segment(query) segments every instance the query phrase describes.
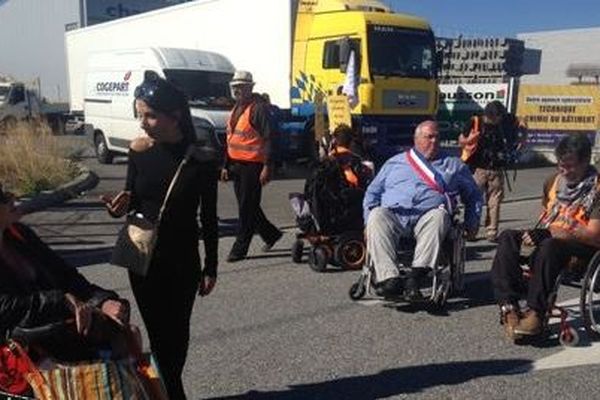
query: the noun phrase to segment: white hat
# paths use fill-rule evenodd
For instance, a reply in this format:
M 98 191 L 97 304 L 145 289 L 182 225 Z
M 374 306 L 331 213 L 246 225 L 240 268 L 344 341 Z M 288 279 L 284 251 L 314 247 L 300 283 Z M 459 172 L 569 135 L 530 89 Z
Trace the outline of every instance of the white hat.
M 252 74 L 250 72 L 246 71 L 235 71 L 235 72 L 231 81 L 230 82 L 230 86 L 247 85 L 254 85 L 255 83 L 253 80 Z

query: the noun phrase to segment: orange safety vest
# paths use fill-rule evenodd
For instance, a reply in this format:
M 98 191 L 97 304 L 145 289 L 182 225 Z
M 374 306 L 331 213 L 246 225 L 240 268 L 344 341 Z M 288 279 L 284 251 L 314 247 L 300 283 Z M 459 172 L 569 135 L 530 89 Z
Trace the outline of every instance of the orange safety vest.
M 341 166 L 343 171 L 345 179 L 350 186 L 355 188 L 359 186 L 359 179 L 349 164 L 344 164 Z M 335 158 L 342 155 L 346 154 L 350 154 L 351 152 L 350 150 L 344 147 L 340 146 L 336 146 L 329 154 L 330 157 Z
M 589 220 L 589 214 L 594 199 L 588 199 L 589 196 L 597 197 L 598 189 L 598 182 L 596 188 L 582 198 L 577 200 L 571 204 L 567 205 L 559 203 L 557 197 L 557 189 L 559 176 L 557 176 L 554 181 L 548 194 L 548 199 L 545 210 L 540 217 L 541 225 L 546 228 L 552 226 L 568 230 L 572 230 L 579 226 L 587 227 Z
M 238 120 L 235 126 L 232 126 L 232 111 L 227 124 L 227 153 L 229 158 L 233 160 L 242 161 L 265 163 L 266 159 L 265 154 L 265 142 L 256 129 L 251 124 L 251 113 L 253 108 L 253 104 L 249 104 L 244 111 Z

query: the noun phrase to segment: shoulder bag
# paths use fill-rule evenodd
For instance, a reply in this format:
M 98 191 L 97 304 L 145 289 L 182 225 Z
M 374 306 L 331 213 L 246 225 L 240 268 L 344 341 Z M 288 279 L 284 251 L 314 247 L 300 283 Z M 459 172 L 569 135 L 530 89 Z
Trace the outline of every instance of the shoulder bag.
M 171 181 L 163 202 L 156 222 L 154 223 L 140 214 L 132 214 L 128 215 L 125 223 L 118 235 L 117 240 L 112 255 L 110 263 L 114 265 L 123 267 L 128 269 L 132 272 L 141 276 L 146 276 L 148 271 L 158 236 L 158 228 L 172 190 L 180 174 L 183 167 L 189 160 L 193 151 L 193 147 L 191 145 L 187 150 L 184 158 L 180 163 Z

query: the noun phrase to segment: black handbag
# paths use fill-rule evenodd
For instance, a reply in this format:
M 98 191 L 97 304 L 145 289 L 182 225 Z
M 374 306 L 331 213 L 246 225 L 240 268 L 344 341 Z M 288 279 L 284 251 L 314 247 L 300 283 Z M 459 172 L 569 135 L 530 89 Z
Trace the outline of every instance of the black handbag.
M 110 262 L 112 265 L 121 266 L 140 276 L 146 276 L 151 262 L 158 235 L 158 228 L 172 190 L 178 178 L 183 167 L 189 160 L 193 152 L 193 144 L 187 150 L 184 158 L 179 165 L 171 181 L 163 202 L 156 222 L 154 223 L 140 214 L 129 214 L 124 225 L 119 232 Z

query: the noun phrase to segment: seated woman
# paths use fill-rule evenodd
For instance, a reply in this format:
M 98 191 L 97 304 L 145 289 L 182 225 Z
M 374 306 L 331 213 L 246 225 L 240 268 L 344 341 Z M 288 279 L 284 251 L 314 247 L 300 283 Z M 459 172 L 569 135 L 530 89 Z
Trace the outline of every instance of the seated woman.
M 129 304 L 114 292 L 103 289 L 87 281 L 75 268 L 68 266 L 62 258 L 52 250 L 27 226 L 18 222 L 22 213 L 14 205 L 14 197 L 11 193 L 4 191 L 0 184 L 0 333 L 5 337 L 10 337 L 21 331 L 50 324 L 71 321 L 58 332 L 41 340 L 41 344 L 44 349 L 52 350 L 52 356 L 64 360 L 84 359 L 95 356 L 94 351 L 102 344 L 116 343 L 118 335 L 125 330 L 118 328 L 129 323 Z

